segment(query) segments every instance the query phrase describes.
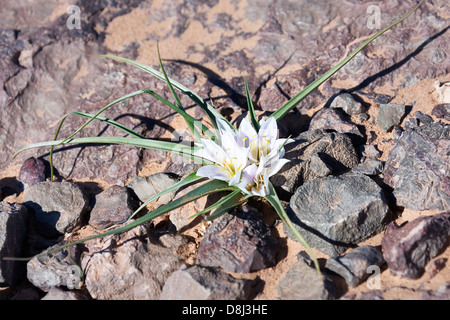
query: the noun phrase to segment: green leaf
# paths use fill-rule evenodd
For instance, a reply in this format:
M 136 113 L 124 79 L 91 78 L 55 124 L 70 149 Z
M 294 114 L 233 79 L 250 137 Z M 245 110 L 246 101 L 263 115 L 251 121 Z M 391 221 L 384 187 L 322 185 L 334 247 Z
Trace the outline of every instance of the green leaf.
M 72 138 L 65 142 L 68 144 L 115 144 L 126 145 L 162 151 L 179 154 L 192 160 L 196 161 L 196 163 L 213 164 L 209 161 L 193 155 L 193 153 L 199 149 L 199 147 L 193 147 L 178 143 L 146 139 L 123 137 L 84 137 L 82 138 Z M 17 151 L 13 157 L 22 152 L 31 148 L 48 147 L 56 146 L 60 145 L 63 140 L 58 140 L 52 141 L 41 142 L 29 145 Z
M 245 80 L 245 88 L 247 101 L 250 118 L 252 124 L 255 130 L 258 132 L 260 128 L 259 121 L 258 123 L 257 117 L 255 112 L 254 107 L 249 90 L 247 80 Z
M 119 123 L 113 120 L 101 116 L 97 116 L 87 113 L 75 111 L 70 113 L 76 115 L 83 117 L 97 120 L 103 122 L 107 124 L 115 127 L 123 131 L 128 134 L 137 138 L 146 139 L 146 137 Z
M 204 124 L 197 120 L 187 113 L 184 109 L 180 108 L 172 103 L 166 99 L 157 94 L 151 90 L 150 90 L 145 89 L 146 92 L 159 100 L 181 115 L 185 120 L 191 130 L 195 130 L 194 125 L 204 132 L 211 138 L 215 138 L 215 137 L 211 132 Z M 199 138 L 198 131 L 196 137 L 197 138 Z
M 241 194 L 241 190 L 237 189 L 236 190 L 227 195 L 223 197 L 218 201 L 212 205 L 208 207 L 189 217 L 189 219 L 192 219 L 198 216 L 208 212 L 214 209 L 228 201 L 236 196 Z
M 157 199 L 163 195 L 170 192 L 197 181 L 198 181 L 205 178 L 204 177 L 200 177 L 196 175 L 196 172 L 190 174 L 180 181 L 164 190 L 156 194 L 148 199 L 130 216 L 128 220 L 130 220 L 139 212 L 144 208 L 151 202 Z
M 194 92 L 175 80 L 168 78 L 173 87 L 181 92 L 188 97 L 202 109 L 207 115 L 215 129 L 217 130 L 217 126 L 216 119 L 219 118 L 227 122 L 233 130 L 236 130 L 229 122 L 225 117 L 220 114 L 217 110 L 210 105 Z M 111 55 L 92 55 L 94 56 L 101 57 L 130 64 L 139 68 L 142 70 L 151 74 L 162 81 L 166 81 L 164 75 L 160 72 L 151 67 L 135 61 L 128 59 Z
M 143 89 L 145 90 L 139 90 L 121 97 L 110 103 L 97 112 L 94 116 L 89 119 L 89 120 L 76 130 L 70 135 L 68 137 L 61 141 L 61 144 L 65 143 L 65 142 L 73 137 L 83 129 L 90 123 L 95 119 L 102 113 L 112 106 L 120 102 L 132 97 L 145 93 L 147 93 L 147 90 Z M 58 135 L 63 121 L 64 121 L 67 116 L 67 114 L 60 123 L 59 127 L 56 134 L 55 138 L 55 140 Z
M 320 268 L 316 257 L 312 250 L 301 234 L 298 231 L 288 216 L 272 184 L 269 183 L 270 194 L 264 197 L 273 207 L 282 220 L 301 245 L 304 247 L 312 259 L 315 265 L 317 272 L 320 273 Z
M 240 197 L 240 195 L 235 195 L 234 197 L 229 199 L 213 212 L 213 213 L 206 217 L 206 221 L 211 221 L 218 218 L 224 214 L 241 205 L 248 201 L 249 197 L 245 197 L 243 200 L 239 201 Z
M 342 61 L 319 78 L 305 88 L 305 89 L 295 96 L 279 109 L 271 115 L 277 120 L 278 120 L 287 114 L 291 110 L 300 102 L 314 90 L 327 80 L 332 76 L 346 64 L 358 53 L 365 47 L 377 38 L 390 29 L 407 18 L 420 6 L 423 1 L 422 0 L 419 4 L 406 15 L 380 31 L 375 34 L 367 40 L 362 44 L 347 57 Z
M 157 44 L 158 61 L 163 74 L 165 80 L 179 109 L 184 111 L 184 113 L 186 113 L 171 83 L 171 82 L 168 77 L 163 66 L 160 55 L 159 45 Z M 193 120 L 189 117 L 184 117 L 185 120 L 189 128 L 193 134 L 196 140 L 198 140 L 202 137 L 200 135 L 195 128 L 194 123 L 195 123 L 195 119 Z
M 97 112 L 94 116 L 91 116 L 89 120 L 76 130 L 73 133 L 59 143 L 62 144 L 77 134 L 102 113 L 112 106 L 122 101 L 135 96 L 145 93 L 145 90 L 139 90 L 132 93 L 126 95 L 110 103 Z M 51 181 L 53 181 L 54 174 L 53 169 L 53 154 L 54 146 L 52 146 L 50 150 L 50 171 Z M 58 136 L 62 126 L 66 118 L 71 114 L 78 114 L 73 112 L 64 116 L 60 122 L 54 137 L 54 140 L 56 140 Z M 127 132 L 133 135 L 134 130 L 126 129 L 132 132 Z M 123 129 L 127 127 L 122 126 Z M 78 113 L 81 115 L 83 113 Z

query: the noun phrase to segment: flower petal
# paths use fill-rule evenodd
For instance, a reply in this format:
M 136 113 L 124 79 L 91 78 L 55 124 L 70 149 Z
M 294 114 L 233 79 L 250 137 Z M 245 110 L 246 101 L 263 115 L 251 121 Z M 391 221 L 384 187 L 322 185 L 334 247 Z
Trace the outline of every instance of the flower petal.
M 239 126 L 238 137 L 239 140 L 242 144 L 242 146 L 247 147 L 249 146 L 251 140 L 258 136 L 256 131 L 251 124 L 249 119 L 247 118 L 249 117 L 245 117 L 241 122 Z
M 221 137 L 222 137 L 225 132 L 230 132 L 234 134 L 234 132 L 231 128 L 229 124 L 224 120 L 219 118 L 217 118 L 217 124 Z
M 230 178 L 226 170 L 218 166 L 214 165 L 207 165 L 199 168 L 196 174 L 197 176 L 206 177 L 212 179 L 216 179 L 224 181 L 228 181 L 231 179 Z
M 258 133 L 258 136 L 269 140 L 270 141 L 274 141 L 278 139 L 278 128 L 277 123 L 275 118 L 271 117 L 270 117 L 260 122 L 261 126 Z
M 286 159 L 279 159 L 276 161 L 271 163 L 266 169 L 266 176 L 269 177 L 270 177 L 277 173 L 286 163 L 290 162 L 290 160 Z
M 203 145 L 203 149 L 197 150 L 194 154 L 194 155 L 205 158 L 206 159 L 216 163 L 221 163 L 226 158 L 226 154 L 225 152 L 221 147 L 211 140 L 207 139 L 202 139 L 201 141 Z

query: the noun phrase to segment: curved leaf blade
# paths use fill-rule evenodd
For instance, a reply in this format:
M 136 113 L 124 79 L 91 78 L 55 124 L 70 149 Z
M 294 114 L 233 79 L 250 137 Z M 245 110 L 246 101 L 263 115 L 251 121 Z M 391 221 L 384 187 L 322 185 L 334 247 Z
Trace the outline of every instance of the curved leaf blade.
M 208 207 L 189 217 L 188 219 L 192 219 L 197 217 L 198 216 L 211 211 L 223 204 L 227 202 L 229 200 L 234 198 L 242 192 L 238 189 L 225 196 L 221 199 L 212 205 Z
M 245 80 L 245 86 L 246 96 L 249 113 L 250 119 L 253 126 L 256 131 L 258 132 L 260 128 L 259 122 L 258 122 L 254 107 L 249 90 L 247 80 Z
M 97 120 L 103 122 L 107 124 L 115 127 L 123 131 L 128 134 L 137 138 L 145 139 L 147 138 L 122 124 L 108 118 L 107 118 L 100 116 L 96 116 L 92 114 L 81 112 L 75 111 L 70 113 L 76 115 L 83 117 Z
M 139 212 L 144 208 L 150 203 L 165 194 L 178 189 L 191 183 L 196 182 L 202 179 L 204 179 L 204 177 L 200 177 L 196 175 L 196 171 L 187 176 L 183 179 L 175 184 L 160 192 L 151 197 L 144 202 L 128 219 L 129 220 L 130 220 Z
M 193 153 L 199 149 L 199 147 L 193 147 L 178 143 L 146 139 L 123 137 L 101 137 L 94 137 L 72 138 L 65 142 L 68 144 L 113 144 L 126 145 L 162 151 L 174 153 L 181 155 L 195 161 L 198 163 L 204 163 L 213 164 L 209 161 L 193 155 Z M 62 140 L 57 140 L 55 141 L 50 141 L 35 143 L 27 146 L 17 151 L 14 157 L 20 153 L 32 148 L 49 147 L 61 145 Z
M 227 122 L 233 130 L 236 130 L 226 118 L 221 114 L 213 107 L 204 100 L 197 94 L 180 83 L 170 78 L 168 78 L 173 87 L 181 92 L 189 98 L 201 108 L 207 115 L 213 126 L 217 130 L 216 118 L 219 118 Z M 95 56 L 105 58 L 129 64 L 139 68 L 142 70 L 151 74 L 160 80 L 165 81 L 165 77 L 162 73 L 147 65 L 128 59 L 116 56 L 110 55 L 92 55 Z
M 230 199 L 221 206 L 214 211 L 213 213 L 206 217 L 206 221 L 211 221 L 216 219 L 235 208 L 245 203 L 248 199 L 247 197 L 240 201 L 238 201 L 238 197 L 236 195 L 235 197 Z
M 283 222 L 288 228 L 298 241 L 305 249 L 311 257 L 317 270 L 320 274 L 320 268 L 316 257 L 314 253 L 311 248 L 301 234 L 297 230 L 287 214 L 272 184 L 269 183 L 270 194 L 264 197 L 273 207 Z

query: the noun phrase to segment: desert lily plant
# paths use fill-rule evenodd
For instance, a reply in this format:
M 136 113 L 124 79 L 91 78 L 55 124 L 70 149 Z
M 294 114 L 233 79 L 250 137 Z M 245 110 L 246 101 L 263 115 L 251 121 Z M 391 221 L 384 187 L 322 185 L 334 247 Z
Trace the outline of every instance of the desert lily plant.
M 258 120 L 246 81 L 245 88 L 248 107 L 248 113 L 237 129 L 211 105 L 194 92 L 178 82 L 168 77 L 164 69 L 158 48 L 159 63 L 161 71 L 135 61 L 111 55 L 99 55 L 97 56 L 133 65 L 166 83 L 173 97 L 173 103 L 149 89 L 142 89 L 124 96 L 112 102 L 94 114 L 79 112 L 73 112 L 65 116 L 60 123 L 53 141 L 36 143 L 21 149 L 17 153 L 33 148 L 50 147 L 50 163 L 53 170 L 52 156 L 54 148 L 64 144 L 118 144 L 164 151 L 179 154 L 202 165 L 197 171 L 186 176 L 182 180 L 148 199 L 135 211 L 128 224 L 108 231 L 62 245 L 51 251 L 56 251 L 80 243 L 97 238 L 124 232 L 143 224 L 197 199 L 219 192 L 229 192 L 218 201 L 192 216 L 205 215 L 207 220 L 212 220 L 246 202 L 252 197 L 262 197 L 273 207 L 285 225 L 310 255 L 318 272 L 319 267 L 316 257 L 308 244 L 290 220 L 270 180 L 289 160 L 284 158 L 284 146 L 294 140 L 279 137 L 277 122 L 286 115 L 301 101 L 338 71 L 366 46 L 388 30 L 407 18 L 419 7 L 420 3 L 405 16 L 370 37 L 348 56 L 282 106 L 269 117 Z M 149 139 L 119 123 L 101 116 L 104 111 L 122 101 L 143 94 L 149 94 L 183 117 L 196 142 L 193 146 L 171 142 Z M 94 137 L 74 138 L 78 133 L 94 120 L 101 121 L 124 131 L 130 136 L 124 137 Z M 134 216 L 150 203 L 164 194 L 204 180 L 210 179 L 186 194 L 134 220 Z M 66 138 L 57 140 L 63 121 L 71 114 L 77 115 L 88 119 L 82 126 Z M 207 126 L 187 113 L 176 92 L 186 96 L 202 109 L 206 115 L 212 128 Z

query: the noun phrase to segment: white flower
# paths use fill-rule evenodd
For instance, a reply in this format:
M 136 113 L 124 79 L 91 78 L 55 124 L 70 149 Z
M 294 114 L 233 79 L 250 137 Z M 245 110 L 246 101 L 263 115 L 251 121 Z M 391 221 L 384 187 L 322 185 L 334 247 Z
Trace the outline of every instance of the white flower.
M 275 161 L 268 165 L 266 163 L 266 158 L 263 158 L 260 162 L 258 166 L 256 164 L 252 164 L 246 167 L 243 172 L 241 182 L 236 186 L 244 193 L 263 197 L 269 194 L 269 178 L 278 172 L 289 160 L 285 159 L 279 159 Z
M 264 197 L 269 194 L 269 178 L 278 172 L 289 160 L 283 158 L 285 153 L 284 144 L 294 141 L 290 139 L 279 139 L 278 134 L 278 129 L 276 121 L 273 117 L 260 121 L 260 128 L 258 133 L 253 127 L 247 117 L 242 120 L 237 133 L 223 120 L 217 119 L 218 126 L 220 137 L 220 145 L 209 139 L 201 139 L 201 144 L 197 144 L 204 147 L 193 154 L 211 161 L 215 164 L 201 167 L 197 172 L 197 175 L 219 180 L 228 181 L 230 186 L 235 185 L 246 194 L 260 196 Z
M 215 165 L 207 165 L 202 167 L 197 171 L 197 175 L 219 180 L 228 181 L 230 186 L 238 184 L 241 178 L 242 172 L 248 164 L 248 149 L 238 144 L 237 134 L 221 119 L 217 119 L 218 126 L 220 134 L 220 146 L 211 140 L 207 139 L 201 139 L 201 146 L 204 147 L 193 154 L 208 160 L 212 161 Z
M 293 142 L 293 139 L 279 139 L 277 124 L 275 118 L 271 117 L 260 120 L 260 128 L 258 132 L 253 128 L 249 120 L 246 116 L 241 122 L 239 129 L 239 140 L 241 145 L 249 148 L 249 160 L 250 162 L 258 165 L 262 158 L 266 158 L 266 165 L 269 165 L 272 161 L 276 161 L 284 156 L 285 152 L 284 147 L 285 144 Z

